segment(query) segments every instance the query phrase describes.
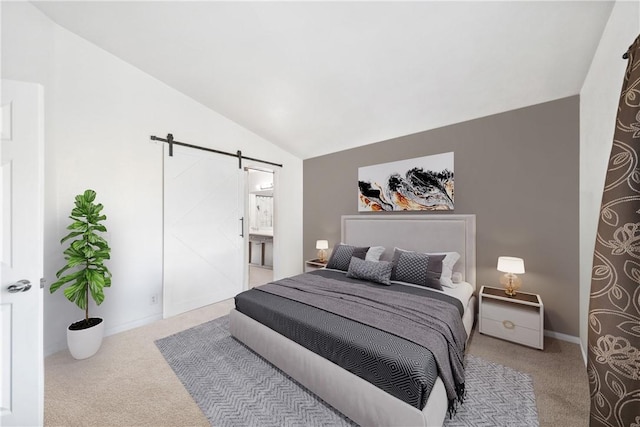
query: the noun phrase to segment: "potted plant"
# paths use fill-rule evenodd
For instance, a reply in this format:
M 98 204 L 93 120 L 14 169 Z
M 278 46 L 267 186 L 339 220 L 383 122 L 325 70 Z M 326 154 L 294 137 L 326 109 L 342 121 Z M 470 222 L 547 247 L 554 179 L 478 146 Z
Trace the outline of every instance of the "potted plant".
M 104 333 L 104 323 L 102 318 L 89 318 L 89 294 L 98 306 L 104 301 L 104 288 L 111 286 L 111 273 L 103 262 L 110 258 L 110 248 L 107 241 L 97 233 L 108 231 L 102 223 L 107 217 L 101 213 L 103 205 L 94 203 L 96 192 L 90 189 L 75 197 L 75 206 L 72 210 L 69 218 L 74 221 L 66 228 L 71 231 L 61 239 L 61 244 L 70 241 L 69 245 L 63 253 L 66 263 L 56 274 L 58 280 L 50 285 L 51 294 L 66 284 L 63 295 L 85 312 L 85 318 L 70 325 L 67 331 L 67 343 L 72 356 L 77 359 L 83 359 L 93 356 L 100 347 Z

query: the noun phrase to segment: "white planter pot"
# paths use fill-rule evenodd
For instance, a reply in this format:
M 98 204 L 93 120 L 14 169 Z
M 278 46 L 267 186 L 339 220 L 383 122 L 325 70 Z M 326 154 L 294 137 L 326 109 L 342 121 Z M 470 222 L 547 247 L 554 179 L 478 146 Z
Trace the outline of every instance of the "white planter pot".
M 69 350 L 75 359 L 85 359 L 94 355 L 100 348 L 104 334 L 104 322 L 102 318 L 100 323 L 87 329 L 75 330 L 67 329 L 67 341 Z

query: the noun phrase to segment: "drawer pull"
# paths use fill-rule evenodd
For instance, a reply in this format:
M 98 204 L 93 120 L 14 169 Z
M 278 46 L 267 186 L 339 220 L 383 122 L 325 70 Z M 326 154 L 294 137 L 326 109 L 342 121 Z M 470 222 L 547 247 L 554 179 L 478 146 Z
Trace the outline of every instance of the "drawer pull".
M 505 328 L 508 329 L 513 329 L 515 328 L 515 324 L 511 321 L 507 320 L 504 320 L 502 323 Z

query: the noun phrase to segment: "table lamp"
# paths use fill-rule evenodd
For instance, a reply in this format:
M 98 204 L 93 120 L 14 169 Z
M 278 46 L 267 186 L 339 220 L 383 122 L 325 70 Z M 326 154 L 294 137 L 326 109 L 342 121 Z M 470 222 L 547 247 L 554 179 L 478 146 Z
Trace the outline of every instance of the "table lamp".
M 515 275 L 525 273 L 524 264 L 524 260 L 516 257 L 500 256 L 498 259 L 497 270 L 507 273 L 501 278 L 501 282 L 505 287 L 505 293 L 509 296 L 516 296 L 516 291 L 520 286 L 522 280 Z
M 326 260 L 326 251 L 328 248 L 328 240 L 317 240 L 316 243 L 316 249 L 318 249 L 318 258 L 321 262 L 325 262 Z

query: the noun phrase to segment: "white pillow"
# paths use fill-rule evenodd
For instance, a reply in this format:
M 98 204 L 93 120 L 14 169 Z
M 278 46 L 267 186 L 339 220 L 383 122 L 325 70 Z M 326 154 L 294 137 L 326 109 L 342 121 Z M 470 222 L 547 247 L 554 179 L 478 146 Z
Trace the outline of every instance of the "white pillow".
M 457 285 L 462 282 L 462 274 L 459 272 L 454 272 L 452 275 L 452 281 L 454 285 Z
M 432 253 L 435 255 L 440 255 L 444 254 L 446 255 L 443 261 L 443 269 L 442 274 L 440 279 L 441 285 L 446 287 L 453 288 L 457 287 L 458 283 L 454 283 L 452 279 L 453 273 L 453 268 L 456 263 L 460 258 L 460 254 L 456 252 L 442 252 L 440 253 Z
M 381 256 L 385 250 L 385 248 L 381 246 L 373 246 L 368 249 L 365 259 L 367 261 L 372 261 L 377 262 L 379 261 Z

